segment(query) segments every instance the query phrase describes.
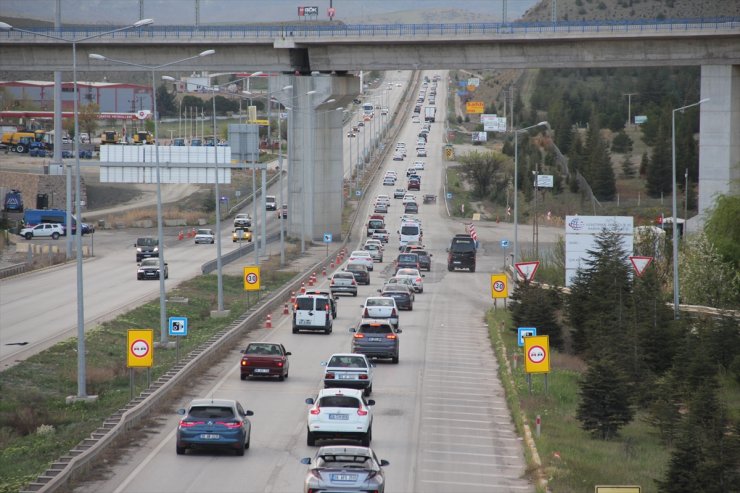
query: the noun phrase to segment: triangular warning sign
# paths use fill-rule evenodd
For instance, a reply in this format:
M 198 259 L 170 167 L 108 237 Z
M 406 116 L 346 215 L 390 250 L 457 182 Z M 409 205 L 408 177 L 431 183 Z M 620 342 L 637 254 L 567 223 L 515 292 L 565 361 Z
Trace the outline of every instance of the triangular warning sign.
M 652 261 L 654 257 L 638 256 L 630 256 L 629 258 L 637 275 L 641 277 L 645 270 Z
M 524 262 L 516 263 L 515 266 L 518 271 L 524 279 L 528 281 L 532 281 L 539 266 L 541 262 L 537 261 L 533 261 L 531 262 Z

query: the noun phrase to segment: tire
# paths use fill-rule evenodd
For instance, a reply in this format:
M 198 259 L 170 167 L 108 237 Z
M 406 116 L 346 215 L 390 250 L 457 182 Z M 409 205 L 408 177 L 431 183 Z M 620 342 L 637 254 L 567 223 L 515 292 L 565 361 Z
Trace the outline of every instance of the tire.
M 369 447 L 372 439 L 372 426 L 371 426 L 362 438 L 361 441 L 362 446 Z
M 357 297 L 357 292 L 355 292 L 351 295 L 353 295 L 353 297 Z
M 368 396 L 372 393 L 372 383 L 370 386 L 363 390 L 363 395 L 367 397 Z
M 455 269 L 452 266 L 448 265 L 447 269 L 450 273 L 451 272 Z
M 240 379 L 243 381 L 247 380 L 247 374 L 243 373 L 241 374 L 240 375 Z
M 246 450 L 250 448 L 251 442 L 251 430 L 250 433 L 247 438 L 247 440 L 244 446 L 245 451 Z
M 24 144 L 18 144 L 15 148 L 15 152 L 20 153 L 18 154 L 25 153 L 27 149 L 26 148 Z
M 413 311 L 413 304 L 409 306 L 409 311 Z
M 294 334 L 298 334 L 299 332 L 299 331 L 297 327 L 293 327 L 292 329 L 292 333 Z
M 394 364 L 398 364 L 399 362 L 399 358 L 400 357 L 396 356 L 392 358 L 392 363 Z
M 286 379 L 289 377 L 289 373 L 286 373 L 284 376 L 285 380 Z
M 285 375 L 282 375 L 282 374 L 278 377 L 278 381 L 282 381 L 281 382 L 285 380 Z
M 25 239 L 27 240 L 31 240 L 33 236 L 34 235 L 30 232 L 27 232 L 25 235 Z
M 471 268 L 469 269 L 471 273 L 474 273 L 476 269 L 475 266 L 471 266 L 473 267 L 469 267 Z
M 51 234 L 53 235 L 51 236 L 53 240 L 58 240 L 59 236 L 60 236 L 59 233 L 55 232 Z
M 245 452 L 245 448 L 246 444 L 241 447 L 235 450 L 237 456 L 244 456 Z
M 186 451 L 185 447 L 182 447 L 176 446 L 176 454 L 179 455 L 184 455 Z
M 316 444 L 316 438 L 314 433 L 310 431 L 307 430 L 307 441 L 306 439 L 307 446 L 315 446 Z

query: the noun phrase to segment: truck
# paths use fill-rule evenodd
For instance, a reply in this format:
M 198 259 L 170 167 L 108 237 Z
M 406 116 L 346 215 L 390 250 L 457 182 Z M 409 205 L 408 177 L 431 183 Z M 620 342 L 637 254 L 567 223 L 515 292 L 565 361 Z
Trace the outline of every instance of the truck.
M 107 130 L 101 133 L 101 144 L 115 144 L 119 143 L 120 139 L 117 131 L 113 130 Z
M 50 148 L 46 139 L 45 131 L 41 130 L 35 131 L 24 131 L 8 132 L 3 134 L 0 142 L 5 146 L 11 150 L 18 153 L 25 153 L 32 149 L 45 149 Z
M 154 138 L 151 132 L 145 131 L 136 131 L 133 135 L 133 144 L 154 144 Z
M 424 121 L 432 123 L 435 122 L 436 112 L 436 107 L 430 106 L 426 106 L 424 110 L 425 110 L 425 114 Z
M 3 207 L 6 212 L 23 212 L 24 208 L 22 195 L 20 191 L 15 189 L 12 189 L 5 194 L 3 203 Z
M 52 223 L 66 225 L 66 218 L 67 214 L 65 210 L 57 209 L 26 209 L 24 212 L 23 221 L 26 226 L 34 226 L 43 223 Z M 90 225 L 86 223 L 81 223 L 81 229 L 82 235 L 89 234 L 94 232 L 94 228 Z M 76 234 L 77 226 L 77 218 L 72 214 L 71 228 L 72 226 L 72 234 Z

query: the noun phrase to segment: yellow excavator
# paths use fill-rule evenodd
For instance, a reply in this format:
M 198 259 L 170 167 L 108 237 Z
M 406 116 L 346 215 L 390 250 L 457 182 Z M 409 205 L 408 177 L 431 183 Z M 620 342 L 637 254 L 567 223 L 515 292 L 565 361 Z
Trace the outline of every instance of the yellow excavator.
M 119 143 L 120 139 L 118 132 L 114 130 L 105 130 L 101 135 L 101 144 L 115 144 Z
M 133 144 L 154 144 L 154 138 L 151 132 L 145 131 L 136 131 L 133 135 Z

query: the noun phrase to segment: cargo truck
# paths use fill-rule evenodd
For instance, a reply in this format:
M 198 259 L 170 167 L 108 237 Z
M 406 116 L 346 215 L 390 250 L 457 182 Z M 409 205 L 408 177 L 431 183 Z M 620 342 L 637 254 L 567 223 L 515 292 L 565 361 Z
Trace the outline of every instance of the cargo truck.
M 428 106 L 426 106 L 425 109 L 425 119 L 424 117 L 425 122 L 431 122 L 429 123 L 435 122 L 436 112 L 436 107 Z

